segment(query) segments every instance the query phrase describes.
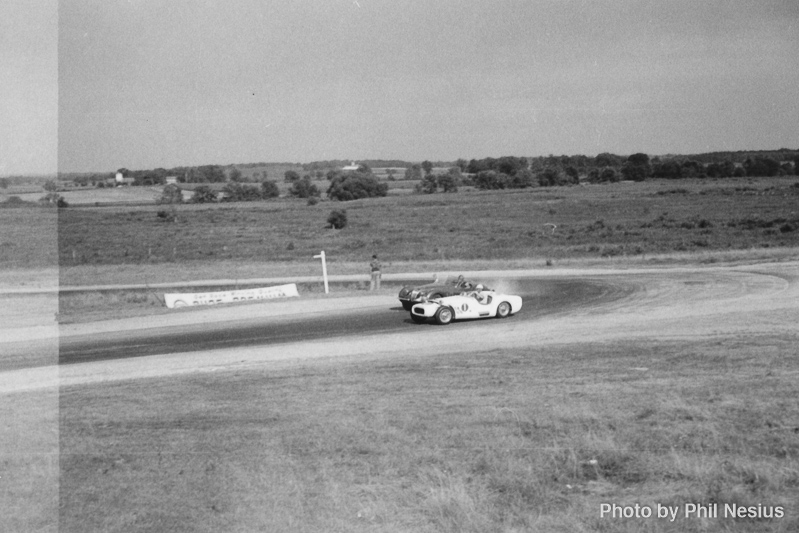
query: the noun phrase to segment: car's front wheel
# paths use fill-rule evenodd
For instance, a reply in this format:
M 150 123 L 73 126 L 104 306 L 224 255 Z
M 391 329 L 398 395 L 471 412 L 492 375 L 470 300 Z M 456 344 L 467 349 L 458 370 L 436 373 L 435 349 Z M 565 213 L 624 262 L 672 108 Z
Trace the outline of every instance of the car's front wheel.
M 440 325 L 447 325 L 452 321 L 453 317 L 453 312 L 451 308 L 447 307 L 442 307 L 436 312 L 435 317 L 436 323 Z
M 507 302 L 501 302 L 497 308 L 497 318 L 504 318 L 510 315 L 511 311 L 511 305 Z

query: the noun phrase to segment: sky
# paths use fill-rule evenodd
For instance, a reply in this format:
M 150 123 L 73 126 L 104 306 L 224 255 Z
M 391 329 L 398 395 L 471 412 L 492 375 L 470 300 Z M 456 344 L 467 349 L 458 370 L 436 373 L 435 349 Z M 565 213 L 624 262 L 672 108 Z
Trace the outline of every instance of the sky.
M 0 128 L 0 173 L 51 170 L 74 172 L 260 162 L 306 162 L 331 159 L 389 159 L 446 161 L 487 157 L 611 153 L 686 154 L 712 151 L 799 148 L 799 4 L 794 0 L 612 0 L 138 0 L 44 0 L 35 3 L 7 0 L 11 18 L 4 23 L 2 61 L 12 63 L 13 79 L 1 81 L 3 112 L 12 119 Z

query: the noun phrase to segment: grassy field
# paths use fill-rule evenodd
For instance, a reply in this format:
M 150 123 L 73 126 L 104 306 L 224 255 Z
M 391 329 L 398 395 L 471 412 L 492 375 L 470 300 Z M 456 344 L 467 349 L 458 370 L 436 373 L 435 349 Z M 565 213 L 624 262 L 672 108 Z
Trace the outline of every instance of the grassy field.
M 578 344 L 420 359 L 362 361 L 356 364 L 315 362 L 299 369 L 242 371 L 61 389 L 61 531 L 165 531 L 484 532 L 499 531 L 729 532 L 796 531 L 799 526 L 799 458 L 796 336 L 667 343 Z M 784 508 L 783 519 L 631 519 L 600 517 L 601 504 L 664 506 L 713 503 Z
M 304 262 L 324 248 L 331 262 L 362 262 L 376 252 L 386 261 L 417 262 L 436 260 L 507 260 L 533 258 L 551 259 L 632 256 L 672 252 L 796 246 L 799 242 L 799 182 L 794 177 L 757 180 L 706 180 L 636 183 L 451 194 L 407 195 L 342 203 L 326 201 L 311 207 L 302 200 L 282 199 L 274 202 L 178 206 L 176 224 L 157 216 L 160 206 L 92 208 L 71 208 L 59 210 L 59 262 L 67 282 L 74 268 L 86 265 L 128 265 L 178 262 L 190 269 L 194 262 L 246 261 L 267 263 Z M 331 209 L 347 209 L 349 225 L 341 231 L 327 229 L 326 219 Z
M 466 191 L 457 194 L 407 195 L 343 203 L 326 201 L 311 207 L 305 201 L 288 199 L 259 203 L 188 205 L 177 207 L 178 222 L 168 222 L 156 215 L 162 206 L 72 207 L 60 210 L 58 225 L 60 278 L 61 285 L 138 284 L 205 279 L 239 279 L 320 275 L 320 264 L 311 257 L 325 249 L 331 274 L 362 274 L 372 253 L 379 253 L 386 272 L 428 272 L 575 265 L 612 265 L 622 257 L 627 264 L 656 264 L 688 257 L 690 261 L 711 262 L 795 256 L 799 238 L 799 182 L 794 178 L 765 179 L 669 181 L 490 192 Z M 158 297 L 148 291 L 62 295 L 62 320 L 82 320 L 107 311 L 151 314 L 163 311 Z M 331 209 L 347 209 L 349 225 L 341 231 L 326 228 L 326 218 Z

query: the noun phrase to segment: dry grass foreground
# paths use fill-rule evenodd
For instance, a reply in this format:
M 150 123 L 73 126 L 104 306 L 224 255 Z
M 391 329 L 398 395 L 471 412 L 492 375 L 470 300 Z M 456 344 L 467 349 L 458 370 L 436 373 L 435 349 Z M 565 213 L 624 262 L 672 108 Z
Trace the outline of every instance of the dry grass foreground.
M 795 531 L 799 526 L 799 399 L 796 394 L 799 297 L 796 263 L 669 273 L 656 271 L 615 277 L 639 287 L 628 299 L 529 322 L 509 320 L 460 329 L 457 344 L 444 327 L 419 335 L 364 336 L 348 340 L 145 358 L 95 366 L 74 365 L 60 369 L 60 531 Z M 784 518 L 601 518 L 601 505 L 679 506 L 717 503 L 769 511 L 782 506 Z M 10 396 L 24 402 L 30 391 Z M 172 374 L 157 377 L 158 367 Z

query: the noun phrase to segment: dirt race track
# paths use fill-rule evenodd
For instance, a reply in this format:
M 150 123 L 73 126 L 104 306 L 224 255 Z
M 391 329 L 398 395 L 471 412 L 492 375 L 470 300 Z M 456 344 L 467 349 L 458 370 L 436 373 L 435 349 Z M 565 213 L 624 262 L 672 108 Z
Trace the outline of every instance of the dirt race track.
M 0 392 L 24 391 L 52 387 L 200 372 L 239 371 L 259 365 L 291 365 L 322 357 L 344 361 L 458 353 L 570 343 L 598 343 L 628 339 L 679 340 L 775 336 L 790 340 L 799 336 L 799 263 L 793 262 L 727 267 L 676 268 L 613 270 L 559 270 L 468 273 L 475 279 L 490 279 L 498 289 L 525 294 L 525 307 L 515 318 L 461 323 L 445 327 L 412 324 L 392 293 L 327 299 L 306 299 L 204 309 L 190 313 L 54 327 L 28 325 L 4 336 L 4 354 L 43 342 L 42 336 L 59 335 L 62 351 L 77 349 L 117 338 L 135 352 L 137 339 L 158 337 L 158 332 L 169 331 L 172 339 L 160 343 L 162 353 L 137 357 L 109 358 L 60 366 L 46 365 L 8 370 L 0 373 Z M 270 344 L 270 338 L 235 343 L 236 331 L 252 331 L 267 323 L 281 331 L 280 344 Z M 200 339 L 192 345 L 191 337 L 215 327 L 234 339 L 218 348 Z M 335 323 L 348 325 L 338 332 Z

